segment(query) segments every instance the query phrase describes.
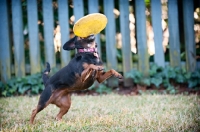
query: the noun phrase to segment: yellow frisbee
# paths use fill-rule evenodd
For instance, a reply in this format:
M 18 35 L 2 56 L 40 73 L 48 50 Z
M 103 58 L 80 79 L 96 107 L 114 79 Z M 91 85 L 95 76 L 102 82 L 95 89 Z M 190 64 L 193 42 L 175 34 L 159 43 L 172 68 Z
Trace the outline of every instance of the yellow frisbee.
M 105 15 L 98 13 L 92 13 L 94 14 L 90 14 L 83 17 L 78 20 L 74 25 L 73 30 L 75 35 L 81 37 L 86 37 L 90 35 L 94 35 L 99 33 L 100 32 L 106 27 L 107 21 L 107 17 Z

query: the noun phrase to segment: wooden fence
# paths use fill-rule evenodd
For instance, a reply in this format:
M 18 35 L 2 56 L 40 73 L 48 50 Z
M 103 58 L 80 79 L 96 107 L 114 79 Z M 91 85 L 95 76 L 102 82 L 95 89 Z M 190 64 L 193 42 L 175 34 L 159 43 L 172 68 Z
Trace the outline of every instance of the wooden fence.
M 45 61 L 49 62 L 52 67 L 57 67 L 54 49 L 54 17 L 53 4 L 57 3 L 58 19 L 61 31 L 61 43 L 64 44 L 70 37 L 69 15 L 70 8 L 75 16 L 75 21 L 87 14 L 98 12 L 100 11 L 106 15 L 108 19 L 108 23 L 105 30 L 106 60 L 106 65 L 108 69 L 113 68 L 124 73 L 128 72 L 135 67 L 146 74 L 148 73 L 150 63 L 147 49 L 146 16 L 146 7 L 144 0 L 116 0 L 75 0 L 71 1 L 65 0 L 44 0 L 40 1 L 34 0 L 26 0 L 26 5 L 23 5 L 23 0 L 13 0 L 9 1 L 5 0 L 0 0 L 0 15 L 1 19 L 0 28 L 0 66 L 1 80 L 6 81 L 13 75 L 19 77 L 24 76 L 28 73 L 33 74 L 42 71 L 41 57 L 41 53 L 45 52 Z M 185 66 L 188 71 L 194 71 L 196 68 L 196 58 L 195 60 L 196 51 L 194 37 L 194 4 L 193 0 L 182 0 L 182 7 L 184 15 L 183 16 L 184 40 L 186 55 L 186 59 Z M 168 0 L 168 16 L 169 40 L 169 49 L 170 59 L 169 64 L 172 66 L 181 66 L 180 47 L 179 21 L 178 0 Z M 153 27 L 155 48 L 154 62 L 161 66 L 165 67 L 166 63 L 162 42 L 163 41 L 161 19 L 161 0 L 151 0 L 150 4 L 151 8 L 151 22 Z M 130 41 L 129 19 L 130 7 L 134 8 L 135 24 L 136 28 L 135 37 L 137 41 L 138 61 L 137 63 L 133 63 Z M 116 19 L 113 11 L 116 7 L 120 13 L 119 18 L 119 30 L 122 37 L 122 63 L 117 62 L 116 35 Z M 29 48 L 30 64 L 25 63 L 24 44 L 25 43 L 24 36 L 24 27 L 27 26 L 23 24 L 23 8 L 27 9 L 27 20 Z M 42 2 L 43 22 L 44 24 L 43 28 L 44 36 L 44 51 L 40 51 L 40 47 L 38 25 L 38 2 Z M 61 50 L 60 56 L 61 60 L 61 67 L 67 65 L 71 58 L 70 52 Z M 98 49 L 101 55 L 105 53 L 101 51 L 101 37 L 99 34 L 95 37 L 98 44 L 99 44 Z

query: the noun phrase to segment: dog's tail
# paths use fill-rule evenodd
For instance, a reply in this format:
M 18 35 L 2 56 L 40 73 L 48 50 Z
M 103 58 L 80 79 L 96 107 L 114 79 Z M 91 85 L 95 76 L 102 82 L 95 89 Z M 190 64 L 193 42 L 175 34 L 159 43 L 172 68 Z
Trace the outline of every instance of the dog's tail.
M 46 68 L 43 73 L 42 76 L 43 82 L 45 86 L 46 84 L 49 79 L 49 75 L 48 75 L 50 72 L 50 65 L 47 61 L 46 66 Z
M 50 72 L 50 65 L 47 61 L 46 66 L 46 68 L 43 73 L 42 77 L 45 88 L 41 94 L 40 97 L 38 105 L 39 104 L 41 108 L 42 110 L 46 105 L 46 103 L 49 99 L 52 94 L 52 86 L 48 83 L 49 77 L 49 75 L 48 75 Z

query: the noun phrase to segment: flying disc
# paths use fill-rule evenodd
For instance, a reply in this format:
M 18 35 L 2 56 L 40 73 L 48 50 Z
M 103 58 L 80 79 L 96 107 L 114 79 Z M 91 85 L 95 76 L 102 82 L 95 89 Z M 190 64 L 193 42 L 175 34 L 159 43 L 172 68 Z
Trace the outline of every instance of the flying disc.
M 106 27 L 107 21 L 107 17 L 105 15 L 98 13 L 92 13 L 94 14 L 90 14 L 85 16 L 81 18 L 74 24 L 73 31 L 76 36 L 83 37 L 88 37 L 90 35 L 94 35 L 99 33 Z

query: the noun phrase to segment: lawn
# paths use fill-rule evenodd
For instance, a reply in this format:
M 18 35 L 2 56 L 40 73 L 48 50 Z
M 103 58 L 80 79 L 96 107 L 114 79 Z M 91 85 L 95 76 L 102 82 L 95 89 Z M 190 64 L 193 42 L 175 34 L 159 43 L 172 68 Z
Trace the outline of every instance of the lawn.
M 200 97 L 196 95 L 153 95 L 131 96 L 125 96 L 114 94 L 108 94 L 110 95 L 94 96 L 80 96 L 72 95 L 72 105 L 68 113 L 64 117 L 62 121 L 58 122 L 54 119 L 59 110 L 55 105 L 50 105 L 36 116 L 35 122 L 34 126 L 29 124 L 29 120 L 31 113 L 32 109 L 34 109 L 37 103 L 39 96 L 31 97 L 24 96 L 7 98 L 0 98 L 0 115 L 1 131 L 5 132 L 14 131 L 18 132 L 25 131 L 29 132 L 32 131 L 42 132 L 40 131 L 49 132 L 57 132 L 70 131 L 74 132 L 81 131 L 90 132 L 88 131 L 97 132 L 132 132 L 137 131 L 141 132 L 156 131 L 175 131 L 173 132 L 182 131 L 200 131 Z

